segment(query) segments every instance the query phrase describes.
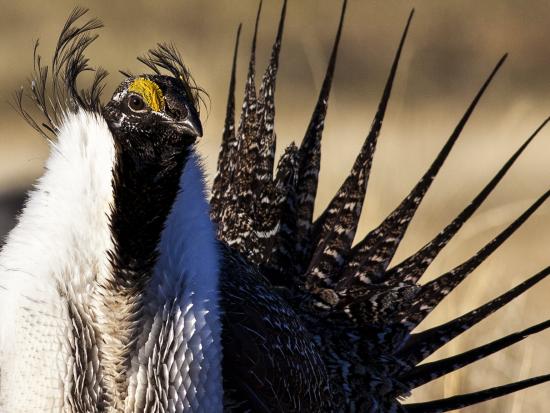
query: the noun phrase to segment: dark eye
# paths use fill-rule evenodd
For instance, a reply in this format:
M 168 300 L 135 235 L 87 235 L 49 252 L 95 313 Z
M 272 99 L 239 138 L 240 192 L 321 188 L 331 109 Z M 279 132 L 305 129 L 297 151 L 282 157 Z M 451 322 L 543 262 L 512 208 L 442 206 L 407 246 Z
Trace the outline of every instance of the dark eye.
M 128 104 L 129 108 L 134 111 L 143 111 L 146 107 L 145 103 L 142 98 L 136 95 L 132 95 L 129 97 Z

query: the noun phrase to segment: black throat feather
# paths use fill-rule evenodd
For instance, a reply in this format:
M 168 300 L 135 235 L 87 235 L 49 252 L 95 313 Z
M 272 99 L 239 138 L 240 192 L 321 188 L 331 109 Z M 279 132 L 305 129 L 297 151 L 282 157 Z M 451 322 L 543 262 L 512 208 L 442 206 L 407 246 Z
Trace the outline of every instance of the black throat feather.
M 156 143 L 154 135 L 146 142 L 133 136 L 129 136 L 115 129 L 111 129 L 115 142 L 115 163 L 113 171 L 113 203 L 110 223 L 114 249 L 110 253 L 112 272 L 111 276 L 101 288 L 107 293 L 103 300 L 107 317 L 104 333 L 115 340 L 105 345 L 104 350 L 105 380 L 110 402 L 114 408 L 127 397 L 128 380 L 127 373 L 130 369 L 132 352 L 135 348 L 140 328 L 140 317 L 142 313 L 144 292 L 153 271 L 158 255 L 158 246 L 165 221 L 171 209 L 179 189 L 179 180 L 190 151 L 189 147 L 180 148 L 164 147 Z

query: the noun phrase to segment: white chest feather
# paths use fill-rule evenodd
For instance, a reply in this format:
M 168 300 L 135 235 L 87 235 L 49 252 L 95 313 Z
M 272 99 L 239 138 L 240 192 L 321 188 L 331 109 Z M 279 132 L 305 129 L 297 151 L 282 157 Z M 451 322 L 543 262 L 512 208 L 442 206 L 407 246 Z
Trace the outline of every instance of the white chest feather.
M 0 257 L 0 411 L 12 412 L 47 411 L 61 409 L 71 390 L 65 376 L 71 373 L 71 351 L 66 347 L 72 331 L 68 327 L 67 301 L 77 303 L 85 307 L 90 305 L 91 290 L 96 278 L 109 271 L 109 264 L 106 254 L 111 245 L 108 223 L 112 192 L 111 185 L 114 150 L 112 137 L 104 121 L 94 115 L 82 111 L 78 114 L 68 115 L 61 129 L 57 142 L 51 144 L 51 154 L 45 166 L 45 172 L 31 193 L 17 225 L 9 235 Z

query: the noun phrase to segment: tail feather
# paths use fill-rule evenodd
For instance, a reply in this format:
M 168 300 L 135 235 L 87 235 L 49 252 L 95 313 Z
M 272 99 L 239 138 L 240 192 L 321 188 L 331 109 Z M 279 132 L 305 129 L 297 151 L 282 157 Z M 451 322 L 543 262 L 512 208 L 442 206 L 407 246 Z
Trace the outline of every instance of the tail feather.
M 242 109 L 239 127 L 235 135 L 228 133 L 228 140 L 234 139 L 234 153 L 230 154 L 234 162 L 230 163 L 226 176 L 217 181 L 214 196 L 227 198 L 223 203 L 213 202 L 213 217 L 221 223 L 218 227 L 218 236 L 229 244 L 236 248 L 250 260 L 259 265 L 274 258 L 272 253 L 279 238 L 281 206 L 285 201 L 273 176 L 275 149 L 275 134 L 274 130 L 275 108 L 274 97 L 287 4 L 285 0 L 282 9 L 278 30 L 272 49 L 271 59 L 262 79 L 259 93 L 256 93 L 255 76 L 255 61 L 257 39 L 262 3 L 260 2 L 256 19 Z M 228 113 L 226 121 L 230 125 L 225 128 L 229 131 L 233 122 L 232 113 Z M 234 99 L 234 85 L 230 89 L 230 99 Z M 227 195 L 218 195 L 222 190 Z
M 258 129 L 259 141 L 258 162 L 255 170 L 256 178 L 256 184 L 260 191 L 266 186 L 270 185 L 273 179 L 273 173 L 276 143 L 276 136 L 274 130 L 275 108 L 274 96 L 276 84 L 276 80 L 279 63 L 279 57 L 286 14 L 287 1 L 285 0 L 283 4 L 279 25 L 275 41 L 272 48 L 272 53 L 270 62 L 264 74 L 259 93 L 258 109 L 259 131 Z
M 411 388 L 415 388 L 427 383 L 481 359 L 493 354 L 518 342 L 534 334 L 550 328 L 550 320 L 546 320 L 529 328 L 513 333 L 502 338 L 463 353 L 440 360 L 420 365 L 399 377 L 399 381 L 405 386 Z
M 218 157 L 217 170 L 212 189 L 211 207 L 213 220 L 217 222 L 223 222 L 222 215 L 226 198 L 229 193 L 226 189 L 230 184 L 232 172 L 230 172 L 231 166 L 236 157 L 237 143 L 235 132 L 235 98 L 236 76 L 237 58 L 242 24 L 240 24 L 237 31 L 233 57 L 225 121 L 220 152 Z
M 499 61 L 476 95 L 444 146 L 425 174 L 410 193 L 392 213 L 375 229 L 368 234 L 363 240 L 354 247 L 347 271 L 360 279 L 367 277 L 370 282 L 381 281 L 384 277 L 385 272 L 399 245 L 420 203 L 460 135 L 463 129 L 484 93 L 494 77 L 508 56 L 504 55 Z M 364 270 L 369 271 L 366 275 Z
M 212 207 L 214 219 L 218 222 L 217 233 L 218 237 L 239 250 L 243 250 L 247 241 L 243 234 L 253 234 L 249 208 L 253 197 L 250 178 L 255 153 L 250 148 L 257 130 L 255 76 L 255 57 L 257 33 L 262 5 L 260 0 L 256 19 L 247 78 L 241 114 L 240 122 L 235 139 L 227 149 L 228 162 L 219 181 L 220 185 L 216 190 L 215 195 L 222 200 Z M 226 116 L 226 131 L 229 140 L 231 136 L 230 131 L 232 127 L 231 122 L 233 117 L 229 112 L 231 104 L 234 100 L 234 83 L 230 88 L 228 102 L 228 112 Z M 236 67 L 236 54 L 233 61 Z
M 472 272 L 505 241 L 543 204 L 550 195 L 550 190 L 545 193 L 512 223 L 468 260 L 432 281 L 422 286 L 421 290 L 411 308 L 404 317 L 404 322 L 408 324 L 412 328 L 419 324 L 432 310 Z
M 284 1 L 269 64 L 264 75 L 257 95 L 255 84 L 255 53 L 261 3 L 257 15 L 239 128 L 235 130 L 234 99 L 236 58 L 234 57 L 225 128 L 212 201 L 213 217 L 218 223 L 218 236 L 259 268 L 311 331 L 332 381 L 338 406 L 379 406 L 379 411 L 399 411 L 400 398 L 416 387 L 496 352 L 550 326 L 549 320 L 461 354 L 420 366 L 416 366 L 438 349 L 524 292 L 550 274 L 550 266 L 508 292 L 447 323 L 413 335 L 412 330 L 464 279 L 521 226 L 550 195 L 550 190 L 475 255 L 457 267 L 425 285 L 418 285 L 419 280 L 433 260 L 494 190 L 515 162 L 550 119 L 546 119 L 510 158 L 466 208 L 423 248 L 392 268 L 388 267 L 418 207 L 486 90 L 507 57 L 503 55 L 485 81 L 434 161 L 409 194 L 380 225 L 352 249 L 352 244 L 363 207 L 373 157 L 401 55 L 414 11 L 409 15 L 371 128 L 349 175 L 323 213 L 313 222 L 313 215 L 318 186 L 322 135 L 348 0 L 343 0 L 340 19 L 323 84 L 303 140 L 299 148 L 292 144 L 286 148 L 274 172 L 276 138 L 274 130 L 275 108 L 274 94 L 287 5 Z M 547 380 L 547 376 L 461 396 L 432 402 L 405 405 L 405 411 L 444 411 L 496 397 Z M 357 371 L 351 375 L 351 365 L 357 366 Z
M 295 255 L 294 263 L 295 273 L 302 274 L 306 268 L 306 261 L 309 254 L 309 245 L 310 235 L 313 219 L 314 205 L 317 192 L 321 153 L 321 142 L 325 119 L 328 107 L 328 101 L 335 69 L 338 49 L 340 41 L 347 4 L 347 0 L 344 0 L 342 7 L 339 23 L 324 80 L 310 121 L 299 149 L 299 157 L 298 180 L 294 205 L 295 213 L 287 218 L 294 222 L 286 224 L 296 228 L 293 234 Z
M 235 180 L 237 185 L 241 191 L 236 190 L 241 196 L 245 196 L 249 200 L 252 191 L 250 187 L 250 181 L 257 157 L 258 148 L 258 144 L 256 139 L 258 127 L 257 108 L 257 98 L 255 80 L 256 75 L 255 71 L 256 51 L 257 37 L 262 5 L 262 1 L 260 0 L 256 18 L 251 50 L 247 77 L 241 113 L 241 117 L 238 132 L 240 157 L 238 158 L 239 162 L 235 171 L 237 176 Z
M 434 413 L 445 412 L 470 406 L 481 402 L 490 400 L 524 389 L 543 383 L 550 381 L 550 374 L 547 374 L 500 386 L 480 391 L 422 403 L 407 404 L 403 405 L 404 411 L 408 413 Z
M 417 252 L 409 257 L 399 264 L 392 268 L 387 273 L 388 280 L 396 282 L 402 281 L 416 283 L 424 273 L 428 267 L 439 253 L 455 235 L 463 225 L 473 214 L 485 200 L 506 174 L 511 167 L 527 147 L 550 120 L 550 118 L 546 118 L 542 123 L 519 148 L 502 167 L 492 179 L 460 214 L 428 243 Z
M 374 153 L 393 85 L 403 47 L 414 12 L 414 9 L 410 14 L 393 61 L 389 76 L 369 133 L 349 175 L 323 213 L 315 222 L 313 231 L 314 235 L 312 242 L 315 247 L 305 278 L 316 288 L 331 287 L 333 286 L 346 260 L 345 256 L 349 251 L 355 235 L 361 213 L 366 191 Z
M 412 364 L 417 364 L 426 358 L 441 347 L 462 333 L 490 315 L 547 277 L 550 273 L 550 267 L 547 267 L 527 280 L 513 288 L 505 293 L 472 311 L 451 321 L 416 334 L 412 334 L 407 342 L 398 352 Z
M 264 263 L 272 256 L 272 247 L 277 240 L 280 227 L 280 211 L 281 205 L 284 201 L 273 180 L 273 173 L 276 141 L 274 129 L 275 111 L 275 104 L 274 97 L 279 61 L 287 4 L 285 0 L 282 9 L 276 38 L 273 45 L 270 62 L 263 76 L 256 104 L 254 119 L 257 123 L 251 125 L 251 130 L 243 129 L 244 133 L 243 142 L 248 149 L 249 157 L 249 162 L 244 169 L 247 173 L 242 180 L 247 187 L 250 198 L 246 195 L 240 200 L 242 204 L 241 209 L 246 211 L 252 226 L 254 245 L 249 256 L 255 263 Z M 253 43 L 256 43 L 257 30 L 256 26 Z M 253 133 L 247 136 L 248 132 Z

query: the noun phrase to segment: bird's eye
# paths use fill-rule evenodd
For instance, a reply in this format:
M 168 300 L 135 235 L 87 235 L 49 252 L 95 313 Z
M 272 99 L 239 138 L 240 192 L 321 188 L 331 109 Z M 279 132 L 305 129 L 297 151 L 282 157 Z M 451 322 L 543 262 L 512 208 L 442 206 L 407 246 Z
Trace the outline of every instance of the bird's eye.
M 129 108 L 134 111 L 143 111 L 146 107 L 146 105 L 144 101 L 140 96 L 136 95 L 132 95 L 129 97 L 128 104 Z

